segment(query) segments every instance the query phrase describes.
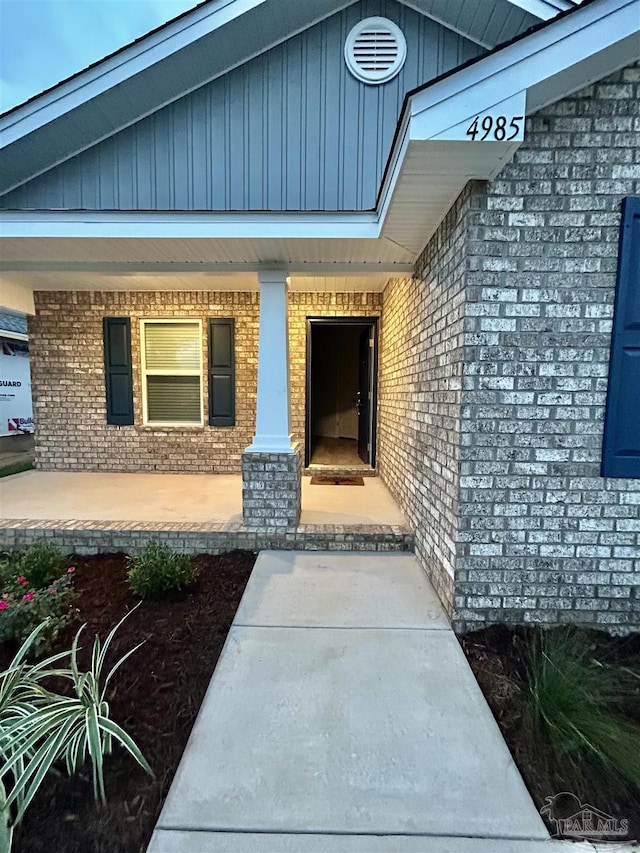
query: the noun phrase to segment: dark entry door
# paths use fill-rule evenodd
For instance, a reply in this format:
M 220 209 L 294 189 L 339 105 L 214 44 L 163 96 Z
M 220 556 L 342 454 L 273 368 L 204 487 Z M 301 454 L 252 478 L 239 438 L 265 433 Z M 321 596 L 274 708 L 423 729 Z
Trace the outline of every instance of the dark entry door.
M 376 449 L 377 317 L 316 318 L 307 317 L 307 347 L 306 442 L 305 465 L 316 464 L 348 467 L 357 463 L 357 457 L 367 465 L 375 467 Z M 312 461 L 318 447 L 326 437 L 339 443 L 339 448 L 325 446 Z M 342 458 L 341 462 L 317 458 L 331 456 L 337 449 Z
M 371 405 L 372 373 L 372 339 L 370 327 L 366 327 L 360 334 L 359 345 L 359 363 L 357 404 L 358 420 L 358 454 L 361 460 L 367 464 L 371 464 Z

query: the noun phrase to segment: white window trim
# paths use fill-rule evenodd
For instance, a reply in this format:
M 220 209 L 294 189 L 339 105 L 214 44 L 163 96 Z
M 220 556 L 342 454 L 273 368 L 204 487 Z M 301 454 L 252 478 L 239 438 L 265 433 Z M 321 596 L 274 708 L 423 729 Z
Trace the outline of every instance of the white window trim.
M 203 332 L 202 320 L 188 317 L 180 317 L 173 316 L 161 318 L 148 318 L 140 319 L 140 336 L 142 403 L 143 426 L 163 428 L 167 427 L 184 429 L 204 427 L 203 355 Z M 200 344 L 199 351 L 199 370 L 151 370 L 147 371 L 146 364 L 145 331 L 146 326 L 161 323 L 191 324 L 198 327 Z M 147 375 L 182 376 L 198 376 L 200 381 L 200 422 L 193 422 L 149 421 L 147 406 Z

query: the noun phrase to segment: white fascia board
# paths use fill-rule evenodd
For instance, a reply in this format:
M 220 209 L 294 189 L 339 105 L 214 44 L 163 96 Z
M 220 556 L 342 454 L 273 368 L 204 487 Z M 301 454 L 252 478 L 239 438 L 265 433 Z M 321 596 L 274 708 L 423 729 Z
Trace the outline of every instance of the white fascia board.
M 528 13 L 544 21 L 549 20 L 555 17 L 561 12 L 572 8 L 575 4 L 566 0 L 508 0 L 511 4 Z
M 7 238 L 137 238 L 260 239 L 377 239 L 380 232 L 378 217 L 374 212 L 322 214 L 192 213 L 103 212 L 65 211 L 0 211 L 0 236 Z
M 212 275 L 241 276 L 264 271 L 269 265 L 258 261 L 174 262 L 128 261 L 121 262 L 99 261 L 92 262 L 80 261 L 0 261 L 0 273 L 11 274 L 42 274 L 63 272 L 69 274 L 80 274 L 95 273 L 103 275 L 144 274 L 160 277 L 195 271 Z M 299 277 L 336 276 L 405 273 L 412 273 L 414 263 L 395 261 L 386 262 L 380 261 L 316 262 L 285 261 L 277 264 L 277 268 L 284 269 L 290 274 Z
M 0 338 L 15 340 L 23 342 L 28 342 L 28 335 L 26 334 L 5 330 L 0 327 Z
M 145 37 L 109 58 L 79 73 L 72 78 L 13 111 L 0 120 L 0 148 L 4 147 L 112 88 L 242 15 L 260 6 L 269 0 L 218 0 L 218 2 L 198 8 L 156 32 Z
M 424 139 L 434 132 L 434 122 L 430 115 L 439 107 L 443 107 L 442 114 L 457 118 L 457 124 L 475 116 L 557 74 L 622 40 L 640 32 L 640 0 L 603 0 L 577 10 L 573 14 L 518 41 L 412 96 L 410 105 L 411 121 L 411 138 Z
M 397 184 L 402 166 L 406 156 L 411 138 L 410 131 L 410 112 L 406 109 L 401 117 L 401 124 L 383 181 L 378 200 L 377 209 L 381 229 L 387 217 L 394 190 Z

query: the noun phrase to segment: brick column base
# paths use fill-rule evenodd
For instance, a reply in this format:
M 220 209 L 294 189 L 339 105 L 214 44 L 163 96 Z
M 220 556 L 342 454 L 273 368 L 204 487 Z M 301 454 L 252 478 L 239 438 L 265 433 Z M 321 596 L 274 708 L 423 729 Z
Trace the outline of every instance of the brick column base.
M 243 518 L 245 526 L 277 529 L 296 528 L 299 522 L 301 507 L 301 493 L 302 459 L 299 445 L 296 445 L 293 453 L 267 453 L 245 452 L 242 458 L 243 496 Z

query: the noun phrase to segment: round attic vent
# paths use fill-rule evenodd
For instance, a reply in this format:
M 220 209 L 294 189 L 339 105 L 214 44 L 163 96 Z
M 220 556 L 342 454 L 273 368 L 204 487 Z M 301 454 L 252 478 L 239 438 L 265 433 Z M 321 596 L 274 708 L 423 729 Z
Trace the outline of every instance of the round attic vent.
M 381 17 L 370 17 L 360 22 L 350 31 L 345 43 L 345 60 L 350 72 L 360 81 L 372 84 L 381 84 L 393 78 L 403 66 L 406 56 L 406 40 L 398 26 L 389 20 Z

